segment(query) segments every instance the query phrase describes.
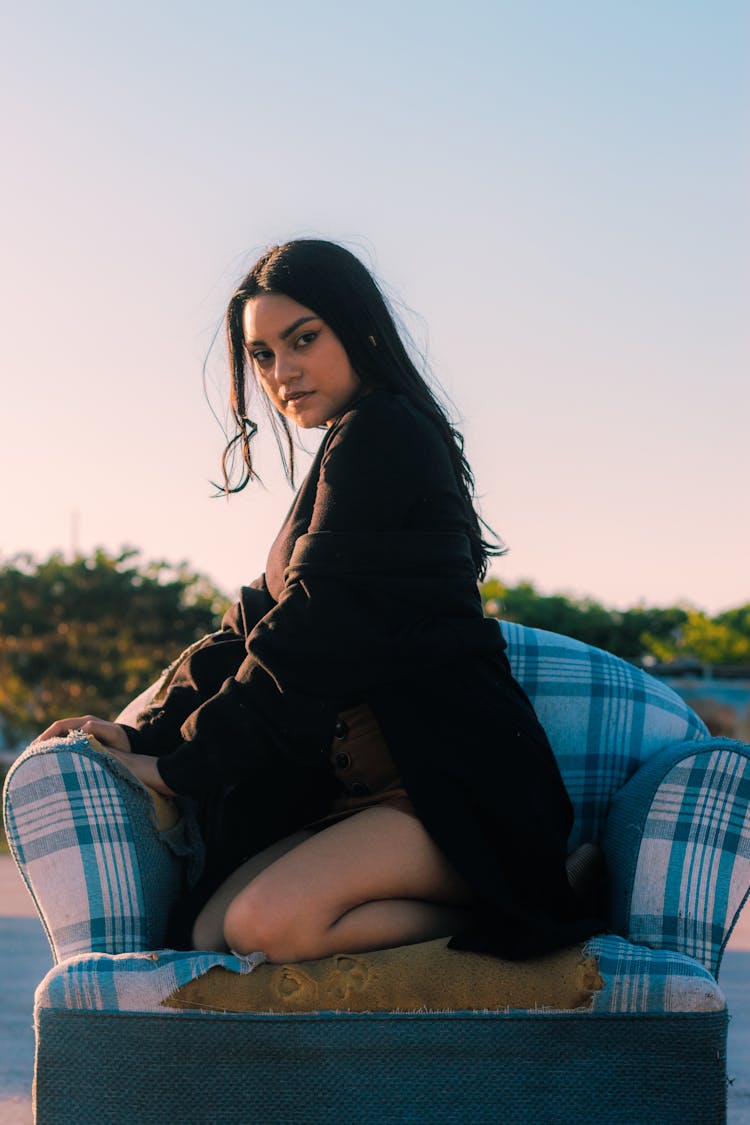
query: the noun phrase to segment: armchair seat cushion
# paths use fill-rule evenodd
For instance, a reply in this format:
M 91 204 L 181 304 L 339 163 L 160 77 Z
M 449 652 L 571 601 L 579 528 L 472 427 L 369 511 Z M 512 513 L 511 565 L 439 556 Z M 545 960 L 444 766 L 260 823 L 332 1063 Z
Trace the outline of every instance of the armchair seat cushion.
M 165 1002 L 168 1007 L 239 1012 L 305 1012 L 325 1010 L 368 1011 L 422 1011 L 514 1009 L 573 1009 L 590 1005 L 594 991 L 603 987 L 594 956 L 585 956 L 580 945 L 526 962 L 506 962 L 495 957 L 447 949 L 447 938 L 417 944 L 362 954 L 341 954 L 295 964 L 262 964 L 250 974 L 240 977 L 220 966 L 180 988 Z
M 636 946 L 614 935 L 602 935 L 585 944 L 522 963 L 504 962 L 496 958 L 446 949 L 446 939 L 365 954 L 343 955 L 288 965 L 262 964 L 262 954 L 243 959 L 230 954 L 160 951 L 119 955 L 93 954 L 72 958 L 50 970 L 36 993 L 36 1011 L 166 1013 L 179 1017 L 193 1011 L 247 1014 L 325 1012 L 436 1012 L 447 1014 L 463 1011 L 540 1014 L 566 1010 L 590 1015 L 658 1016 L 680 1013 L 725 1013 L 726 1001 L 715 979 L 703 965 L 684 954 Z

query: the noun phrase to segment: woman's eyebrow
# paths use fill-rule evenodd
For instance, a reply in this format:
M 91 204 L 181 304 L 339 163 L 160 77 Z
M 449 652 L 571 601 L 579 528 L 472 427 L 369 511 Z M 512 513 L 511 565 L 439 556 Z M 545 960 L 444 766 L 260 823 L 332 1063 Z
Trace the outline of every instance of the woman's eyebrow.
M 319 319 L 317 316 L 312 315 L 300 317 L 284 329 L 280 331 L 279 336 L 282 340 L 286 340 L 295 330 L 303 324 L 313 320 Z M 260 339 L 246 341 L 246 346 L 251 347 L 266 343 Z

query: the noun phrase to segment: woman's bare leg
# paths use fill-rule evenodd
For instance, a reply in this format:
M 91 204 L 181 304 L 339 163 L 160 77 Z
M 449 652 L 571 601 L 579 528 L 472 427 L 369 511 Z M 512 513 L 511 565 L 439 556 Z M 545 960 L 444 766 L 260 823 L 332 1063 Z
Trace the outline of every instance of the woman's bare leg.
M 300 830 L 261 851 L 242 864 L 221 884 L 201 910 L 193 925 L 192 936 L 193 948 L 197 950 L 213 950 L 224 952 L 229 948 L 224 937 L 224 920 L 227 909 L 234 898 L 263 870 L 278 859 L 313 835 L 312 831 Z
M 356 952 L 416 942 L 450 934 L 467 921 L 471 892 L 416 818 L 392 807 L 370 808 L 301 841 L 263 869 L 230 901 L 224 920 L 224 936 L 229 947 L 242 954 L 262 949 L 272 962 L 307 960 L 338 952 Z

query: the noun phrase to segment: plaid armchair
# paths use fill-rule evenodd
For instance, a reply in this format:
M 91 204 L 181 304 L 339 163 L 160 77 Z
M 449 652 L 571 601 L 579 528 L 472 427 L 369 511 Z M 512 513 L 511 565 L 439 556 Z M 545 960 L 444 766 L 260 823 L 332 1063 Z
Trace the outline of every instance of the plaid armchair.
M 57 963 L 36 990 L 36 1113 L 40 1125 L 122 1122 L 403 1122 L 708 1123 L 725 1121 L 727 1008 L 717 980 L 724 948 L 750 888 L 750 747 L 710 736 L 701 721 L 670 689 L 622 660 L 563 636 L 503 623 L 511 664 L 547 730 L 577 814 L 570 847 L 596 840 L 604 851 L 608 875 L 608 931 L 573 950 L 519 965 L 418 946 L 350 958 L 349 973 L 359 992 L 330 986 L 336 977 L 325 965 L 255 966 L 258 959 L 163 949 L 168 911 L 184 887 L 201 870 L 201 846 L 188 803 L 160 817 L 148 792 L 121 765 L 76 734 L 29 748 L 9 773 L 5 796 L 6 827 L 12 850 L 40 912 Z M 412 989 L 387 991 L 394 960 Z M 448 964 L 436 996 L 429 967 Z M 300 1008 L 298 982 L 304 979 L 309 1001 Z

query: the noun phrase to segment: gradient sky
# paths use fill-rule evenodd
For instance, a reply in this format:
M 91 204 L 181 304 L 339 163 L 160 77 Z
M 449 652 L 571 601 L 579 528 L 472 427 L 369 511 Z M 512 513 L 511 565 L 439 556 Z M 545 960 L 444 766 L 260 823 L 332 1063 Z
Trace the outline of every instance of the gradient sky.
M 203 396 L 201 365 L 233 286 L 265 245 L 305 234 L 341 240 L 375 269 L 454 404 L 477 480 L 483 514 L 511 548 L 491 572 L 508 583 L 527 577 L 543 591 L 588 595 L 613 606 L 686 600 L 711 612 L 750 601 L 748 510 L 750 392 L 748 388 L 750 4 L 723 0 L 476 2 L 283 2 L 31 2 L 6 7 L 0 56 L 3 93 L 2 260 L 0 552 L 5 560 L 17 553 L 136 545 L 148 559 L 187 560 L 230 594 L 263 570 L 266 551 L 291 500 L 271 440 L 262 439 L 259 464 L 265 483 L 229 501 L 209 498 L 224 440 Z M 221 415 L 226 385 L 219 349 L 209 367 L 210 396 Z

